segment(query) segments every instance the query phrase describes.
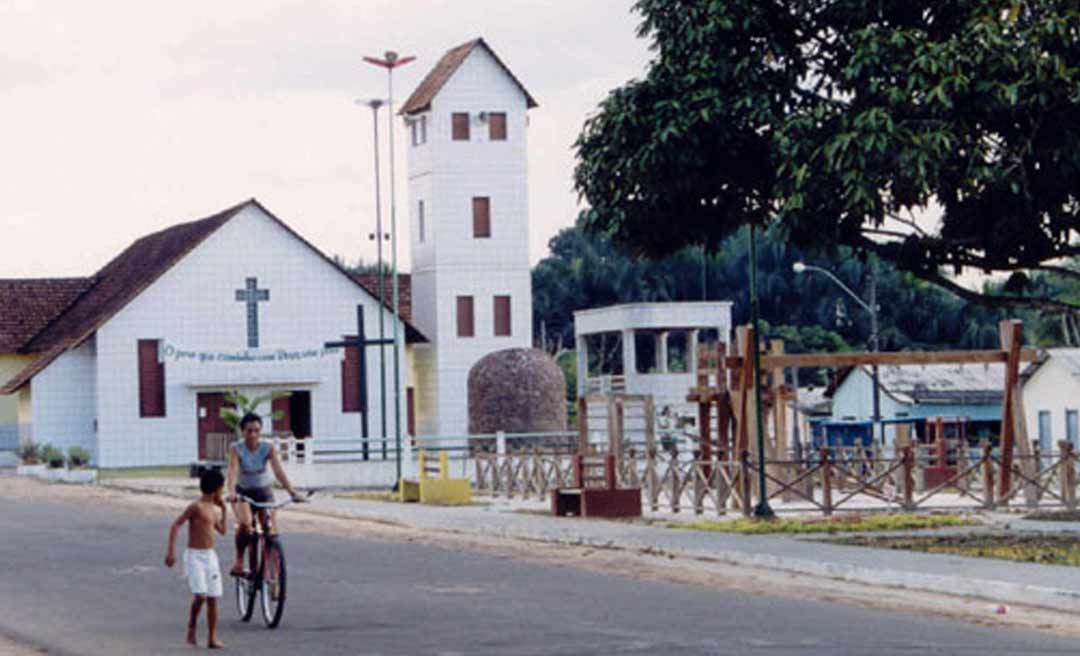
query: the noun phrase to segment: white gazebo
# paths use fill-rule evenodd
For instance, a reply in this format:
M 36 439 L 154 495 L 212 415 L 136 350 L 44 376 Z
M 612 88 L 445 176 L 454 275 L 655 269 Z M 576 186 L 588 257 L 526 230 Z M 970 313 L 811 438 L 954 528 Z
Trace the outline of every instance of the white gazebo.
M 622 393 L 636 395 L 652 395 L 658 410 L 668 406 L 675 414 L 693 413 L 686 399 L 689 390 L 695 383 L 698 344 L 703 341 L 728 343 L 731 329 L 731 301 L 713 302 L 632 303 L 574 312 L 577 361 L 577 395 L 582 397 L 592 394 Z M 605 334 L 617 336 L 621 358 L 615 357 L 607 363 L 604 358 L 590 370 L 589 337 Z

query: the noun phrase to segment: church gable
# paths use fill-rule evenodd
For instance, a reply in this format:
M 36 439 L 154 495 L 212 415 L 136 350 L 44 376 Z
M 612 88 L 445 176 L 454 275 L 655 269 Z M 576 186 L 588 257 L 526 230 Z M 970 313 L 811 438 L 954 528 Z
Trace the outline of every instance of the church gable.
M 0 393 L 12 393 L 27 382 L 63 352 L 80 344 L 119 314 L 142 311 L 145 307 L 171 309 L 188 300 L 193 300 L 191 317 L 199 316 L 198 295 L 232 263 L 243 259 L 244 253 L 261 253 L 273 258 L 273 250 L 283 248 L 294 254 L 292 267 L 272 266 L 282 278 L 310 280 L 309 268 L 322 271 L 321 284 L 335 285 L 350 290 L 362 290 L 363 297 L 374 298 L 369 291 L 312 245 L 254 200 L 250 200 L 204 219 L 178 225 L 139 239 L 92 277 L 93 284 L 78 300 L 31 341 L 27 347 L 44 354 L 1 388 Z M 266 305 L 269 293 L 258 279 L 251 281 L 246 274 L 228 282 L 230 294 L 239 311 L 248 315 L 241 330 L 247 333 L 258 330 L 259 304 Z M 423 336 L 410 325 L 406 324 L 407 341 L 423 341 Z M 173 297 L 163 300 L 170 295 L 156 290 L 163 287 L 171 289 Z
M 530 109 L 539 105 L 511 71 L 499 58 L 481 37 L 454 48 L 446 52 L 402 106 L 399 113 L 403 115 L 415 114 L 430 109 L 435 98 L 457 75 L 465 63 L 478 55 L 487 57 L 498 67 L 523 95 L 526 101 L 526 107 Z

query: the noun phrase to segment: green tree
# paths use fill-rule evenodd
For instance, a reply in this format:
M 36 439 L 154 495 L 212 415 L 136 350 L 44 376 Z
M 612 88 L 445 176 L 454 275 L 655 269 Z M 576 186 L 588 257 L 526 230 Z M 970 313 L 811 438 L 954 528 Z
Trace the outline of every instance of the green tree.
M 711 248 L 748 223 L 776 223 L 784 240 L 831 254 L 839 245 L 877 256 L 965 298 L 1057 310 L 1076 305 L 1072 301 L 1027 293 L 991 297 L 962 287 L 945 274 L 970 268 L 987 272 L 1050 271 L 1076 279 L 1078 273 L 1055 266 L 1059 258 L 1080 254 L 1076 238 L 1080 208 L 1080 13 L 1076 0 L 798 0 L 640 0 L 633 6 L 642 17 L 638 36 L 649 40 L 655 56 L 645 77 L 613 90 L 586 124 L 577 144 L 576 188 L 591 206 L 583 214 L 584 226 L 642 253 L 671 254 L 690 244 Z M 940 221 L 916 220 L 940 208 Z

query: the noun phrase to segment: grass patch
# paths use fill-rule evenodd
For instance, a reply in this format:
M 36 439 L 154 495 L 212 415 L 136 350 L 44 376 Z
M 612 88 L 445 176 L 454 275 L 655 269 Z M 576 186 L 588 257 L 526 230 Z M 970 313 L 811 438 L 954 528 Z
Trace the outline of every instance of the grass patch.
M 1022 562 L 1080 567 L 1080 544 L 1074 536 L 1024 533 L 1020 535 L 986 534 L 951 536 L 886 537 L 880 536 L 843 538 L 839 543 L 844 544 L 974 557 L 1000 559 Z
M 857 514 L 831 518 L 781 518 L 770 520 L 738 519 L 729 521 L 712 521 L 708 520 L 690 523 L 669 522 L 666 527 L 742 534 L 831 534 L 842 533 L 898 531 L 975 525 L 976 520 L 958 515 L 933 515 L 887 514 L 861 515 Z
M 111 468 L 98 470 L 98 479 L 103 480 L 132 478 L 189 478 L 189 468 L 185 466 L 173 466 L 171 467 L 148 467 L 126 468 Z
M 392 502 L 396 503 L 400 501 L 397 493 L 390 491 L 356 491 L 354 492 L 345 492 L 334 494 L 336 498 L 359 500 L 372 501 Z
M 1028 520 L 1043 521 L 1080 522 L 1080 511 L 1060 510 L 1062 511 L 1042 511 L 1029 514 L 1023 518 Z

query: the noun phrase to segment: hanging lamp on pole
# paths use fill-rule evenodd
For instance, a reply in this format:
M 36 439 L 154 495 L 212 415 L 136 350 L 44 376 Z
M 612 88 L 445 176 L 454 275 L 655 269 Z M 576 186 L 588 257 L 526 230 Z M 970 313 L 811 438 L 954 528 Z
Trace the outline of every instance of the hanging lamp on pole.
M 393 360 L 394 396 L 396 467 L 396 480 L 400 481 L 402 477 L 402 452 L 400 358 L 401 351 L 399 323 L 400 312 L 399 303 L 399 286 L 397 266 L 397 251 L 395 175 L 394 141 L 393 90 L 393 70 L 415 60 L 414 56 L 400 57 L 396 51 L 386 51 L 382 59 L 375 57 L 363 57 L 364 61 L 386 69 L 388 74 L 388 127 L 390 182 L 391 260 L 393 324 Z M 380 288 L 382 280 L 380 271 Z

